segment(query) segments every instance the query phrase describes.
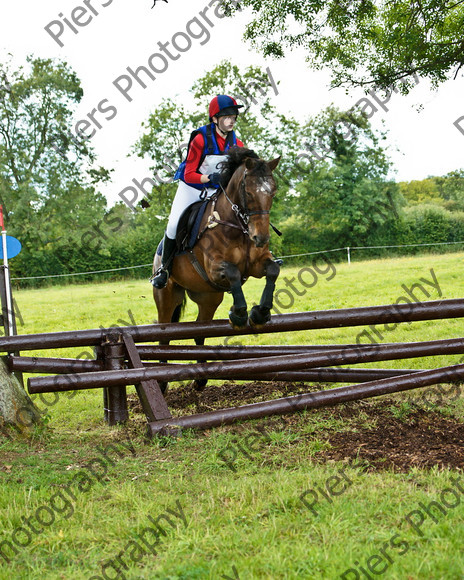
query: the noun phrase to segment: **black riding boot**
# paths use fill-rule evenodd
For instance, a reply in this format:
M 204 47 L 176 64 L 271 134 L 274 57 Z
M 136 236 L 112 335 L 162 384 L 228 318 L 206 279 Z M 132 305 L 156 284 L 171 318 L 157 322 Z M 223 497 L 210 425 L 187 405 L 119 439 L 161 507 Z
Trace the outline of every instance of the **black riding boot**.
M 158 289 L 162 289 L 166 286 L 169 276 L 172 270 L 173 261 L 177 246 L 176 244 L 176 240 L 170 239 L 165 233 L 163 244 L 163 248 L 161 262 L 161 266 L 150 280 L 153 286 Z

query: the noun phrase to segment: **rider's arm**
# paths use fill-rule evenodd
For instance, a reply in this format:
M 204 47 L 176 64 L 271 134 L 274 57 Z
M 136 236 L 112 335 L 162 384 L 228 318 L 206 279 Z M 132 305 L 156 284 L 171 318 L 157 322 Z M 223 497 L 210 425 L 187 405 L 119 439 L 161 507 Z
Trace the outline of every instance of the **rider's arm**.
M 202 174 L 198 171 L 203 154 L 204 144 L 204 140 L 202 135 L 198 133 L 191 143 L 187 157 L 184 175 L 184 179 L 186 183 L 199 184 L 205 184 L 209 182 L 209 176 Z M 243 143 L 237 138 L 237 146 L 243 147 Z M 219 146 L 223 146 L 224 144 L 219 137 L 217 137 Z
M 199 133 L 193 140 L 190 146 L 187 157 L 184 175 L 184 179 L 187 184 L 189 183 L 196 184 L 207 183 L 209 180 L 208 176 L 202 174 L 198 171 L 203 153 L 204 145 L 204 137 Z

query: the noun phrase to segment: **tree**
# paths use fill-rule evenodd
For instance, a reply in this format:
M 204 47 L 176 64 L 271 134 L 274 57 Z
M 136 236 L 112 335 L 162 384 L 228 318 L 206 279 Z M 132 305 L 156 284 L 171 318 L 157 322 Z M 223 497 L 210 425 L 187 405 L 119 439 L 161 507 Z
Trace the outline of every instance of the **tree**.
M 0 198 L 9 232 L 18 237 L 23 245 L 23 251 L 12 265 L 13 269 L 24 268 L 31 275 L 37 272 L 38 256 L 54 251 L 58 247 L 67 246 L 78 252 L 80 248 L 79 233 L 89 224 L 97 222 L 104 214 L 106 207 L 106 198 L 95 191 L 96 184 L 109 179 L 109 172 L 103 168 L 94 168 L 95 156 L 87 141 L 75 138 L 71 130 L 71 119 L 75 107 L 82 97 L 83 92 L 76 74 L 64 63 L 54 63 L 51 59 L 27 58 L 28 67 L 13 70 L 10 62 L 0 65 L 0 78 L 4 79 L 3 87 L 0 91 Z
M 244 6 L 252 9 L 253 18 L 246 28 L 245 37 L 266 56 L 282 57 L 287 49 L 302 47 L 306 51 L 309 64 L 316 69 L 328 67 L 332 70 L 334 87 L 346 84 L 366 86 L 374 84 L 378 88 L 389 89 L 403 79 L 401 90 L 406 93 L 415 84 L 410 77 L 414 74 L 430 79 L 435 86 L 452 76 L 456 77 L 464 63 L 464 41 L 462 35 L 464 20 L 464 0 L 453 1 L 443 0 L 396 0 L 392 2 L 376 2 L 372 0 L 330 0 L 323 2 L 316 0 L 289 0 L 283 1 L 241 0 L 239 8 L 233 0 L 223 0 L 226 15 L 232 15 Z
M 365 115 L 355 110 L 343 111 L 331 106 L 306 125 L 305 132 L 310 142 L 317 142 L 325 156 L 313 164 L 312 170 L 301 184 L 297 186 L 298 197 L 296 211 L 305 218 L 307 223 L 317 227 L 339 244 L 346 246 L 363 244 L 367 237 L 390 221 L 397 219 L 400 199 L 395 185 L 386 179 L 390 164 L 384 149 L 379 142 L 386 138 L 383 133 L 377 134 L 371 129 L 369 121 Z
M 33 425 L 39 423 L 40 418 L 40 414 L 20 384 L 16 376 L 9 372 L 7 366 L 2 357 L 0 360 L 0 431 L 9 436 L 9 431 L 5 430 L 4 427 L 14 427 L 18 433 L 27 433 Z
M 73 138 L 70 129 L 73 109 L 83 95 L 77 75 L 64 63 L 55 63 L 49 59 L 35 59 L 29 56 L 27 69 L 12 70 L 11 61 L 0 65 L 0 202 L 3 208 L 8 230 L 19 238 L 24 249 L 12 264 L 14 269 L 20 264 L 26 265 L 29 274 L 33 274 L 38 262 L 46 269 L 51 267 L 47 258 L 50 248 L 68 248 L 75 256 L 82 248 L 80 230 L 104 215 L 107 202 L 102 195 L 95 192 L 94 184 L 109 178 L 109 172 L 102 168 L 93 168 L 94 155 L 86 142 Z M 30 398 L 9 376 L 4 369 L 0 377 L 0 420 L 21 428 L 23 415 L 28 417 L 29 424 L 37 423 L 39 416 Z M 22 409 L 22 416 L 11 411 Z
M 439 188 L 434 178 L 427 178 L 423 180 L 413 180 L 409 182 L 400 182 L 399 185 L 401 193 L 407 202 L 411 205 L 422 204 L 424 203 L 431 204 L 443 205 L 444 198 L 440 196 Z
M 464 169 L 457 170 L 452 171 L 442 177 L 436 177 L 430 178 L 434 181 L 441 196 L 445 200 L 444 207 L 450 210 L 464 210 Z
M 452 171 L 443 176 L 431 176 L 425 179 L 399 183 L 400 191 L 409 205 L 430 204 L 441 206 L 450 211 L 460 211 L 464 210 L 464 169 Z

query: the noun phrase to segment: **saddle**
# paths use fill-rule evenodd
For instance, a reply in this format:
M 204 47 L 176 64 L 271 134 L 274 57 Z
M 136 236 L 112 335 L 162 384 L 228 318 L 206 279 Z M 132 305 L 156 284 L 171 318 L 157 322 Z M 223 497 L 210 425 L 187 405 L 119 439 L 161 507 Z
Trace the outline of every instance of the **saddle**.
M 176 237 L 178 252 L 183 252 L 191 250 L 194 246 L 197 240 L 200 228 L 201 221 L 207 208 L 210 199 L 205 199 L 194 203 L 187 207 L 181 215 L 177 228 Z
M 201 221 L 207 208 L 210 199 L 205 199 L 194 203 L 187 207 L 181 215 L 177 226 L 176 239 L 177 249 L 176 254 L 178 254 L 190 251 L 194 246 L 197 240 L 199 233 Z M 157 254 L 162 256 L 163 241 L 162 239 L 157 249 Z

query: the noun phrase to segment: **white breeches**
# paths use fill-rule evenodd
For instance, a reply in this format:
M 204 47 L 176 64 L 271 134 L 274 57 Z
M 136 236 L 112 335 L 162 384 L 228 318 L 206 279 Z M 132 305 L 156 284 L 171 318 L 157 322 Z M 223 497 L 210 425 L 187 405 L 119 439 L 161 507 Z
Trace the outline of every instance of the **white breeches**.
M 186 208 L 200 199 L 201 191 L 188 185 L 184 181 L 179 181 L 179 185 L 173 202 L 166 230 L 167 236 L 174 240 L 176 236 L 177 226 L 181 215 Z M 207 155 L 198 171 L 206 175 L 220 171 L 221 167 L 221 163 L 227 159 L 227 155 L 222 154 L 220 155 Z M 209 198 L 217 189 L 213 187 L 208 188 L 206 197 Z
M 166 233 L 169 238 L 175 239 L 176 235 L 177 226 L 181 215 L 188 206 L 200 200 L 201 191 L 189 186 L 184 181 L 179 181 L 178 188 L 172 205 L 168 223 L 166 229 Z M 216 190 L 215 188 L 207 188 L 207 197 L 210 197 Z

